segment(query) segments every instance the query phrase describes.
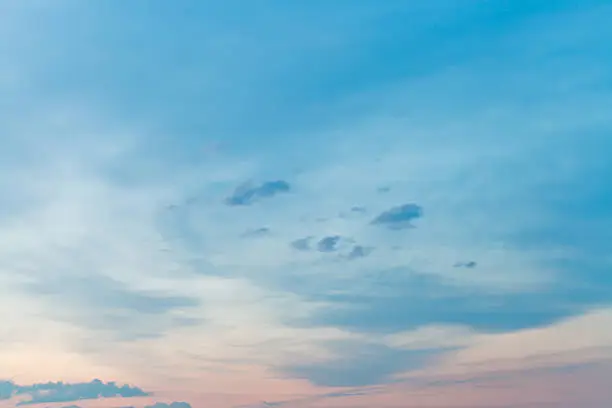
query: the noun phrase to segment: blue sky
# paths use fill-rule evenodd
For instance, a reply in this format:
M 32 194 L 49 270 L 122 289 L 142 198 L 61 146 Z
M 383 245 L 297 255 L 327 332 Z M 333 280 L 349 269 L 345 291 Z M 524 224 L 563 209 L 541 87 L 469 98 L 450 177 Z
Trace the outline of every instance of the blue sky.
M 608 388 L 594 380 L 611 372 L 612 343 L 612 259 L 609 248 L 612 237 L 612 140 L 611 7 L 607 1 L 294 1 L 143 1 L 117 2 L 64 0 L 55 2 L 29 0 L 0 4 L 0 108 L 0 273 L 3 328 L 0 334 L 0 404 L 56 402 L 60 408 L 73 397 L 88 396 L 81 407 L 138 406 L 186 401 L 194 407 L 259 406 L 263 401 L 280 406 L 437 406 L 600 407 L 612 402 Z

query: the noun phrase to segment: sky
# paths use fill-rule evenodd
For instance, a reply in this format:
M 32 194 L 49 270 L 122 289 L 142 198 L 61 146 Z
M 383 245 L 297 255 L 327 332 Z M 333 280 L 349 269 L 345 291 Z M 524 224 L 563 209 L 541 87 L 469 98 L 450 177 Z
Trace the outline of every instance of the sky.
M 182 1 L 0 0 L 0 321 L 0 408 L 20 406 L 36 408 L 368 408 L 603 408 L 612 405 L 612 390 L 606 381 L 612 374 L 612 51 L 612 5 L 609 1 L 409 0 Z

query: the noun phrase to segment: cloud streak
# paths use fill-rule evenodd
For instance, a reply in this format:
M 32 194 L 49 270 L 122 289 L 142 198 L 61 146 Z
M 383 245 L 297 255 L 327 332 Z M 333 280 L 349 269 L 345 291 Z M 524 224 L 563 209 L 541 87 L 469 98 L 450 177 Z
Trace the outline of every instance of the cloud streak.
M 289 192 L 292 188 L 288 182 L 281 180 L 271 181 L 265 182 L 260 185 L 254 186 L 247 184 L 241 186 L 236 189 L 233 194 L 226 199 L 226 203 L 231 206 L 241 206 L 250 205 L 262 199 L 274 197 L 276 195 Z

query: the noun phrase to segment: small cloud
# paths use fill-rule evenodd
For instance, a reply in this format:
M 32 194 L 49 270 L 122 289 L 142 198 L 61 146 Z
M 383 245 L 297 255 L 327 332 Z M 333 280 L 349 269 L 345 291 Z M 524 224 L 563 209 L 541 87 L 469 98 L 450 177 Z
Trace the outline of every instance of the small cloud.
M 363 247 L 365 246 L 359 245 L 355 245 L 351 251 L 348 255 L 348 259 L 352 260 L 366 257 L 367 256 L 372 252 L 373 248 Z
M 358 213 L 364 213 L 368 210 L 363 206 L 354 206 L 351 208 L 351 212 Z
M 411 221 L 420 218 L 423 214 L 422 207 L 416 204 L 409 203 L 403 205 L 397 206 L 381 213 L 375 219 L 371 221 L 371 224 L 376 225 L 380 225 L 388 227 L 392 229 L 399 229 L 411 227 Z
M 245 184 L 237 188 L 232 195 L 225 200 L 226 204 L 232 206 L 245 206 L 253 204 L 263 198 L 269 198 L 281 193 L 286 193 L 290 191 L 291 187 L 289 183 L 283 180 L 278 180 L 272 181 L 265 182 L 257 186 L 253 186 L 249 184 Z
M 317 250 L 320 252 L 333 252 L 337 250 L 337 245 L 339 242 L 341 238 L 340 236 L 329 236 L 322 238 L 317 244 Z
M 310 243 L 312 237 L 306 237 L 304 238 L 298 239 L 292 242 L 291 241 L 291 246 L 295 249 L 301 251 L 307 251 L 311 250 Z
M 390 187 L 386 186 L 382 186 L 378 188 L 377 187 L 377 192 L 382 193 L 386 193 L 390 191 Z
M 453 265 L 453 267 L 458 268 L 466 268 L 471 269 L 476 267 L 477 266 L 477 262 L 473 261 L 469 261 L 467 262 L 458 262 Z

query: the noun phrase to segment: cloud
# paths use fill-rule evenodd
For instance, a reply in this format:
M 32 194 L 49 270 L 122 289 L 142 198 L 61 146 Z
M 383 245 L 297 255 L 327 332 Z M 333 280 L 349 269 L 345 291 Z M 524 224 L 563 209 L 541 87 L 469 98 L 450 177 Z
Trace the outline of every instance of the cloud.
M 360 245 L 355 245 L 352 249 L 348 255 L 348 259 L 352 260 L 366 257 L 367 256 L 371 253 L 373 249 L 372 248 L 368 248 Z
M 172 312 L 184 310 L 199 306 L 200 302 L 197 298 L 186 296 L 169 296 L 162 293 L 130 289 L 126 284 L 106 276 L 98 276 L 91 274 L 83 277 L 41 278 L 25 285 L 24 289 L 42 301 L 57 302 L 61 298 L 64 308 L 55 308 L 55 318 L 65 320 L 74 321 L 81 325 L 97 330 L 109 331 L 118 338 L 134 340 L 140 337 L 160 336 L 170 328 L 196 324 L 197 320 L 183 318 L 179 315 L 172 316 Z
M 0 366 L 33 376 L 55 370 L 66 376 L 89 378 L 89 370 L 111 370 L 171 389 L 214 385 L 218 393 L 234 393 L 237 388 L 272 394 L 309 394 L 318 387 L 385 383 L 407 371 L 416 376 L 439 367 L 438 357 L 466 356 L 470 339 L 544 328 L 612 302 L 611 258 L 610 115 L 609 65 L 600 39 L 610 37 L 610 9 L 563 1 L 501 11 L 494 3 L 476 4 L 365 2 L 347 7 L 328 1 L 269 8 L 252 6 L 236 20 L 230 5 L 191 4 L 187 13 L 158 2 L 145 10 L 132 3 L 124 14 L 110 4 L 83 5 L 51 11 L 28 18 L 1 17 L 2 51 L 11 56 L 0 64 L 0 91 L 17 104 L 0 114 L 0 129 L 5 145 L 0 154 L 0 271 L 1 300 Z M 390 344 L 388 338 L 442 325 L 457 326 L 458 350 L 430 354 Z M 517 360 L 531 351 L 515 339 L 496 350 L 513 349 Z M 549 349 L 563 342 L 569 332 L 549 338 Z M 389 234 L 387 230 L 417 225 L 409 234 Z M 428 341 L 435 343 L 450 335 L 435 330 Z M 211 135 L 225 146 L 210 153 Z M 277 368 L 284 379 L 269 379 L 268 369 Z M 355 203 L 368 210 L 346 216 Z M 245 231 L 257 232 L 258 239 L 244 239 Z M 351 238 L 352 242 L 334 242 L 334 236 Z M 596 336 L 587 324 L 578 331 Z M 468 259 L 460 270 L 452 267 L 459 260 Z M 273 180 L 258 184 L 242 184 L 249 180 Z M 0 384 L 0 396 L 12 389 Z
M 251 229 L 246 231 L 244 235 L 244 236 L 251 237 L 258 237 L 267 235 L 271 232 L 270 228 L 264 227 L 258 227 L 260 228 Z
M 509 331 L 548 325 L 572 315 L 585 312 L 597 302 L 593 294 L 572 292 L 571 287 L 560 286 L 548 291 L 505 292 L 495 293 L 457 285 L 436 278 L 400 269 L 368 275 L 361 275 L 357 282 L 344 281 L 340 292 L 334 284 L 324 287 L 301 282 L 298 287 L 286 287 L 315 302 L 324 302 L 328 307 L 319 309 L 307 319 L 297 319 L 287 324 L 309 327 L 328 326 L 338 327 L 361 333 L 393 333 L 398 331 L 414 329 L 434 323 L 441 324 L 462 325 L 478 330 L 489 332 Z M 410 314 L 403 311 L 410 310 Z
M 9 381 L 0 381 L 0 399 L 10 399 L 12 396 L 15 390 L 15 385 L 13 382 Z
M 143 408 L 191 408 L 191 405 L 185 402 L 179 402 L 163 403 L 159 402 L 152 405 L 147 405 Z M 66 406 L 61 408 L 82 408 L 76 405 L 69 405 L 71 406 Z M 120 407 L 123 408 L 136 408 L 133 406 L 123 406 L 125 407 Z
M 458 262 L 453 265 L 454 267 L 459 268 L 469 268 L 469 269 L 473 268 L 477 266 L 477 262 L 473 261 L 466 261 L 464 262 Z
M 410 222 L 421 217 L 423 212 L 421 207 L 411 203 L 398 206 L 397 206 L 383 212 L 370 222 L 374 225 L 379 225 L 388 227 L 392 229 L 400 229 L 413 226 Z
M 316 243 L 314 248 L 311 246 L 312 236 L 307 237 L 292 241 L 291 243 L 291 247 L 299 251 L 309 251 L 314 249 L 321 253 L 338 253 L 341 258 L 352 260 L 367 257 L 373 251 L 373 247 L 368 247 L 361 245 L 355 245 L 353 239 L 343 237 L 339 235 L 330 235 L 320 238 Z
M 0 382 L 0 387 L 3 391 L 2 395 L 2 399 L 9 399 L 15 396 L 25 396 L 30 397 L 26 400 L 22 400 L 16 404 L 19 406 L 45 403 L 79 401 L 80 400 L 119 397 L 127 398 L 149 396 L 150 394 L 137 387 L 126 385 L 119 386 L 113 382 L 105 383 L 97 379 L 87 383 L 72 383 L 56 382 L 40 383 L 29 385 L 18 385 L 10 381 L 4 381 Z
M 503 407 L 533 407 L 533 399 L 540 398 L 549 401 L 554 394 L 554 406 L 572 407 L 579 401 L 589 400 L 590 406 L 596 407 L 609 400 L 609 393 L 605 392 L 606 383 L 602 380 L 610 372 L 610 365 L 607 361 L 601 364 L 571 364 L 562 366 L 533 368 L 521 370 L 498 370 L 484 374 L 433 376 L 426 378 L 411 378 L 397 381 L 389 385 L 351 388 L 345 391 L 325 393 L 271 403 L 272 406 L 291 407 L 298 407 L 312 404 L 316 406 L 329 404 L 334 399 L 334 405 L 353 404 L 357 402 L 363 406 L 396 405 L 395 401 L 399 401 L 403 406 L 418 407 L 425 405 L 438 405 L 463 407 L 466 397 L 474 404 L 499 406 L 500 400 L 510 402 Z M 517 382 L 521 384 L 519 388 L 528 393 L 519 398 L 515 396 Z M 577 395 L 577 390 L 590 396 Z M 263 404 L 251 408 L 263 408 L 267 405 Z M 363 397 L 356 401 L 353 396 Z M 452 398 L 448 400 L 448 394 L 452 394 Z M 549 402 L 541 406 L 549 406 Z M 559 389 L 565 390 L 560 394 Z
M 297 250 L 302 251 L 307 251 L 311 249 L 310 244 L 312 237 L 304 237 L 306 238 L 302 238 L 292 241 L 290 246 Z
M 350 387 L 375 385 L 390 382 L 394 374 L 420 368 L 433 360 L 438 355 L 444 350 L 409 350 L 395 349 L 384 345 L 344 341 L 346 342 L 333 342 L 327 345 L 335 356 L 323 362 L 307 363 L 300 363 L 284 367 L 280 370 L 291 377 L 306 379 L 316 385 L 328 387 Z
M 55 382 L 37 383 L 29 385 L 21 385 L 11 381 L 0 381 L 0 400 L 14 400 L 15 406 L 24 406 L 77 401 L 111 399 L 116 402 L 120 399 L 136 399 L 142 401 L 141 397 L 151 397 L 154 393 L 147 392 L 138 387 L 127 385 L 119 385 L 115 382 L 105 382 L 95 379 L 89 382 L 74 383 L 64 382 Z M 159 402 L 146 407 L 165 408 L 191 408 L 191 405 L 185 402 L 177 402 L 165 403 Z M 62 408 L 80 408 L 80 405 L 70 405 Z
M 337 244 L 341 241 L 341 237 L 336 235 L 334 236 L 329 236 L 325 237 L 318 241 L 317 246 L 317 250 L 320 252 L 333 252 L 337 250 Z
M 254 186 L 247 184 L 238 187 L 231 196 L 226 199 L 226 203 L 231 206 L 244 206 L 253 204 L 258 201 L 265 198 L 269 198 L 282 193 L 286 193 L 290 191 L 291 187 L 289 183 L 283 180 L 278 180 L 276 181 L 268 181 L 256 186 Z
M 157 403 L 152 405 L 148 405 L 144 407 L 146 408 L 191 408 L 191 405 L 185 402 L 173 402 L 171 403 Z

